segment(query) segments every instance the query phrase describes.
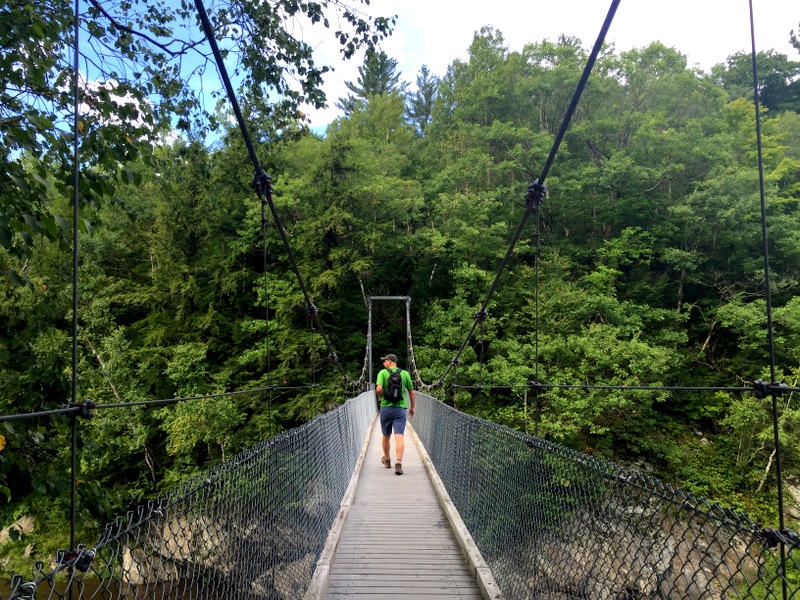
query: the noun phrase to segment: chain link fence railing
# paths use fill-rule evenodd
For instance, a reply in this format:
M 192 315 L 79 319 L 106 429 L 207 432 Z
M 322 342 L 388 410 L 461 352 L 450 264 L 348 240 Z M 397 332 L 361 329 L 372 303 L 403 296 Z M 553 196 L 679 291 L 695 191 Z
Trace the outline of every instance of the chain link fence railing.
M 412 423 L 463 519 L 506 598 L 547 600 L 698 599 L 800 599 L 800 537 L 788 530 L 778 531 L 757 525 L 749 517 L 647 476 L 453 409 L 429 395 L 417 392 L 416 415 Z
M 178 599 L 239 600 L 258 599 L 292 600 L 303 597 L 351 477 L 369 425 L 376 410 L 374 392 L 365 392 L 302 426 L 276 435 L 236 456 L 108 525 L 94 547 L 81 547 L 75 552 L 60 552 L 55 567 L 46 569 L 42 562 L 37 563 L 31 581 L 18 575 L 13 578 L 9 600 L 58 599 Z

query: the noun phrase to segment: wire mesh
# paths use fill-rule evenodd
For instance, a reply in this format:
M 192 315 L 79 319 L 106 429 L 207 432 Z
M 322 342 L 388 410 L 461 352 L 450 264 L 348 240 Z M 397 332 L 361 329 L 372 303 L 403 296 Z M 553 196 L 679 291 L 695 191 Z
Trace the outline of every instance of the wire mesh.
M 81 547 L 75 552 L 61 552 L 56 558 L 57 567 L 45 573 L 45 564 L 38 562 L 31 582 L 18 575 L 12 581 L 10 600 L 41 598 L 166 599 L 295 599 L 303 596 L 348 485 L 375 409 L 374 392 L 367 392 L 299 427 L 276 435 L 148 503 L 107 525 L 94 548 Z
M 744 515 L 650 477 L 456 410 L 426 394 L 417 392 L 414 426 L 462 518 L 481 551 L 506 599 L 679 599 L 800 598 L 800 538 L 792 532 L 763 528 Z

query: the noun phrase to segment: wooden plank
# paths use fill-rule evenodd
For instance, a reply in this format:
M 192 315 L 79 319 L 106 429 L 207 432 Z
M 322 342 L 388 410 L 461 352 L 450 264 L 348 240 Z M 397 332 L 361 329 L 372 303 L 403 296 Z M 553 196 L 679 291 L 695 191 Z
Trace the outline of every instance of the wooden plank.
M 332 593 L 325 597 L 330 600 L 419 600 L 423 597 L 416 592 L 398 592 L 387 589 L 379 593 Z M 443 592 L 439 593 L 427 592 L 424 597 L 436 600 L 474 600 L 484 598 L 480 593 L 465 592 L 463 593 L 451 593 Z
M 412 573 L 408 573 L 396 572 L 387 574 L 385 570 L 365 571 L 362 569 L 356 569 L 345 575 L 335 575 L 331 576 L 331 581 L 346 582 L 360 580 L 370 581 L 376 579 L 381 579 L 385 581 L 393 581 L 407 579 L 411 581 L 424 581 L 436 579 L 460 583 L 471 580 L 471 575 L 462 573 L 460 574 L 444 574 L 439 570 L 435 570 L 425 573 L 416 572 Z
M 475 600 L 483 596 L 439 501 L 412 436 L 405 435 L 404 475 L 399 476 L 381 464 L 381 433 L 377 423 L 373 431 L 359 478 L 357 487 L 332 560 L 325 597 L 331 600 L 368 600 L 382 598 L 392 600 L 431 598 L 438 600 Z M 394 463 L 394 439 L 392 439 L 392 463 Z

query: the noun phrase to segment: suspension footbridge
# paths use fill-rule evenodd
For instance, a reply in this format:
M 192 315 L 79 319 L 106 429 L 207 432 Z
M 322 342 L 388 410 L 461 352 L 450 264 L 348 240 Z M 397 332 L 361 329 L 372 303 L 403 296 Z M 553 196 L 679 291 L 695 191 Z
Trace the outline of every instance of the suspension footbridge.
M 33 577 L 15 576 L 7 600 L 50 598 L 172 599 L 411 598 L 653 598 L 795 598 L 800 591 L 791 575 L 800 569 L 800 537 L 790 531 L 765 528 L 741 514 L 647 476 L 458 411 L 430 395 L 419 392 L 402 477 L 380 466 L 373 391 L 367 391 L 300 427 L 279 434 L 108 524 L 94 545 L 79 545 L 76 551 L 59 553 L 54 566 L 38 563 Z
M 95 540 L 77 540 L 47 563 L 36 561 L 32 573 L 14 575 L 9 591 L 0 591 L 5 600 L 44 598 L 165 599 L 425 598 L 602 599 L 657 599 L 800 598 L 800 536 L 783 526 L 783 506 L 777 528 L 754 522 L 749 516 L 669 485 L 654 478 L 459 411 L 428 392 L 440 389 L 476 329 L 483 330 L 488 304 L 530 214 L 536 214 L 536 244 L 539 240 L 539 208 L 546 194 L 545 181 L 619 1 L 614 1 L 539 177 L 529 184 L 525 211 L 469 333 L 442 377 L 432 386 L 421 385 L 408 333 L 409 364 L 420 390 L 402 478 L 380 467 L 376 445 L 374 392 L 364 383 L 372 381 L 371 331 L 359 389 L 345 403 L 296 428 L 278 434 L 106 524 Z M 262 203 L 262 234 L 268 205 L 306 300 L 306 314 L 323 337 L 334 365 L 337 360 L 304 284 L 272 200 L 272 182 L 259 163 L 227 77 L 211 25 L 199 0 L 195 0 L 208 40 L 214 52 L 255 170 L 254 186 Z M 61 414 L 73 417 L 73 526 L 74 531 L 75 423 L 97 406 L 76 402 L 77 308 L 77 261 L 76 257 L 72 404 L 40 414 L 3 416 L 0 420 Z M 790 389 L 776 381 L 773 355 L 770 382 L 755 381 L 753 392 L 774 398 Z M 546 388 L 591 386 L 545 385 L 536 381 L 525 383 L 537 393 Z
M 380 429 L 374 420 L 340 513 L 342 522 L 332 527 L 306 598 L 354 599 L 435 597 L 442 599 L 500 597 L 499 591 L 429 459 L 412 428 L 405 450 L 402 477 L 395 477 L 394 470 L 385 468 L 377 459 L 382 455 Z

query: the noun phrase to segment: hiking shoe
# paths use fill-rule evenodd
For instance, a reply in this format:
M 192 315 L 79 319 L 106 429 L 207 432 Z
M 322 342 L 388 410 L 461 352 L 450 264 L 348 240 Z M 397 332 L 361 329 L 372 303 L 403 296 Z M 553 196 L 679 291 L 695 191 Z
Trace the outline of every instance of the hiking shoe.
M 386 468 L 390 469 L 392 465 L 391 466 L 391 461 L 389 457 L 382 456 L 382 463 Z
M 401 475 L 403 474 L 403 470 L 400 462 L 396 462 L 395 465 L 395 474 L 397 475 Z

